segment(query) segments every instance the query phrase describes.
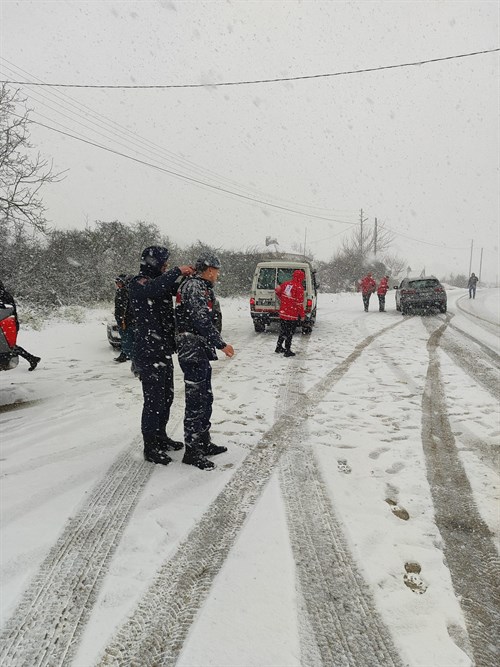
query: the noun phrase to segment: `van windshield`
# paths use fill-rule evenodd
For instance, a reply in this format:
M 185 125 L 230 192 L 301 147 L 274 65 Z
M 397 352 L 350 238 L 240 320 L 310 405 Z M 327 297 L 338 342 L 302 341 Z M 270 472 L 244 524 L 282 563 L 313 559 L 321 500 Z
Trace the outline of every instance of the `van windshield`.
M 257 286 L 257 289 L 261 289 L 274 290 L 276 286 L 276 268 L 261 268 L 259 274 Z

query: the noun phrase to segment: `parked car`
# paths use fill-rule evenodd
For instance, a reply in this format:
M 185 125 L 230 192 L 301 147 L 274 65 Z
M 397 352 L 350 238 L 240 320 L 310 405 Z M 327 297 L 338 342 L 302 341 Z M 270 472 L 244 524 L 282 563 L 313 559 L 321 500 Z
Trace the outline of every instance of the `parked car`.
M 10 370 L 14 368 L 18 365 L 18 355 L 14 352 L 17 336 L 16 320 L 14 314 L 14 307 L 8 304 L 0 304 L 0 371 Z
M 121 345 L 121 337 L 119 327 L 114 319 L 109 319 L 107 323 L 107 338 L 109 343 L 112 347 L 116 349 L 120 349 Z
M 292 279 L 294 270 L 303 270 L 305 275 L 304 286 L 305 290 L 304 299 L 304 306 L 306 317 L 302 325 L 302 332 L 307 334 L 311 332 L 316 320 L 317 290 L 316 275 L 310 263 L 306 261 L 284 260 L 258 262 L 256 267 L 252 283 L 250 298 L 250 312 L 256 333 L 265 331 L 266 325 L 279 321 L 279 302 L 275 292 L 277 286 Z
M 403 315 L 407 314 L 411 311 L 417 309 L 422 310 L 437 309 L 444 314 L 447 310 L 447 297 L 445 289 L 437 278 L 433 276 L 428 277 L 410 278 L 404 278 L 396 289 L 396 310 L 401 311 Z

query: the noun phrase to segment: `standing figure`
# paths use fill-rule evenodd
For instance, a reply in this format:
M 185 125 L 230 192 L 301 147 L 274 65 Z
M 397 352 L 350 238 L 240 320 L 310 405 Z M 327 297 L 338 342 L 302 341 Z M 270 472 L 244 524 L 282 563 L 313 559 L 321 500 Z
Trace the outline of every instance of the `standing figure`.
M 226 452 L 228 448 L 212 443 L 210 434 L 213 397 L 211 382 L 212 371 L 210 362 L 217 359 L 216 349 L 221 350 L 228 357 L 233 357 L 234 348 L 223 340 L 214 323 L 213 303 L 215 299 L 213 289 L 218 277 L 221 265 L 216 255 L 206 254 L 197 259 L 195 266 L 196 275 L 182 282 L 178 291 L 176 311 L 177 329 L 177 343 L 179 363 L 184 374 L 185 386 L 185 417 L 184 421 L 185 451 L 183 462 L 197 467 L 202 470 L 215 468 L 214 463 L 206 457 Z
M 476 287 L 478 282 L 478 278 L 476 277 L 475 273 L 472 273 L 468 281 L 469 298 L 471 298 L 475 299 L 476 291 Z
M 298 322 L 305 318 L 304 301 L 304 291 L 303 282 L 305 279 L 305 273 L 301 270 L 294 270 L 292 280 L 283 283 L 274 289 L 280 302 L 280 308 L 279 312 L 280 322 L 280 332 L 275 351 L 277 353 L 284 353 L 284 357 L 292 357 L 296 355 L 291 350 L 292 339 Z
M 379 302 L 379 312 L 385 312 L 385 296 L 389 288 L 388 286 L 389 276 L 384 276 L 380 281 L 379 285 L 377 289 L 377 294 Z
M 134 331 L 135 317 L 130 302 L 128 290 L 128 282 L 133 278 L 124 274 L 119 274 L 115 280 L 116 289 L 115 296 L 115 319 L 120 332 L 121 342 L 121 352 L 115 361 L 119 363 L 132 359 L 133 348 L 134 344 Z
M 362 297 L 364 306 L 364 311 L 368 312 L 370 298 L 371 294 L 375 292 L 377 287 L 374 278 L 370 272 L 360 280 L 360 288 L 362 293 Z
M 5 289 L 4 285 L 0 280 L 0 303 L 11 305 L 13 308 L 16 328 L 16 332 L 18 332 L 20 327 L 17 313 L 17 309 L 15 301 L 12 295 Z M 20 346 L 16 345 L 12 349 L 12 354 L 20 356 L 27 360 L 30 364 L 29 371 L 34 371 L 41 360 L 41 358 L 31 354 Z
M 166 451 L 181 449 L 184 444 L 167 437 L 166 430 L 174 395 L 173 366 L 172 355 L 175 351 L 175 323 L 173 297 L 177 289 L 176 282 L 181 275 L 190 275 L 194 270 L 189 266 L 181 266 L 168 270 L 169 249 L 161 246 L 150 246 L 143 250 L 139 274 L 130 280 L 128 287 L 130 300 L 136 322 L 134 351 L 133 355 L 135 371 L 141 381 L 144 399 L 141 423 L 141 428 L 144 444 L 144 459 L 153 463 L 168 464 L 171 460 Z

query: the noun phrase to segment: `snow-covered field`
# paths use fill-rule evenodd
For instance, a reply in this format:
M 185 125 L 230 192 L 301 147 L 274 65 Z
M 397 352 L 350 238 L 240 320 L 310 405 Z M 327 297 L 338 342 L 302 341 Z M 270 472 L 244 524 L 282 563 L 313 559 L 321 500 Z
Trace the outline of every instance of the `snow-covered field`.
M 254 334 L 245 299 L 222 299 L 225 340 L 236 348 L 236 357 L 214 363 L 213 441 L 230 447 L 210 473 L 181 464 L 182 452 L 173 453 L 174 463 L 166 467 L 143 462 L 140 435 L 141 387 L 126 364 L 116 364 L 106 339 L 105 312 L 89 310 L 84 323 L 54 322 L 40 331 L 22 330 L 18 342 L 43 360 L 31 374 L 25 361 L 0 376 L 1 480 L 2 665 L 178 665 L 182 667 L 361 665 L 453 666 L 498 665 L 498 455 L 500 444 L 499 401 L 499 290 L 480 290 L 472 301 L 460 290 L 450 290 L 448 315 L 402 317 L 389 294 L 387 313 L 363 312 L 359 294 L 319 295 L 317 326 L 310 337 L 294 336 L 295 359 L 274 354 L 276 333 Z M 169 434 L 182 440 L 183 386 L 176 362 L 176 395 Z

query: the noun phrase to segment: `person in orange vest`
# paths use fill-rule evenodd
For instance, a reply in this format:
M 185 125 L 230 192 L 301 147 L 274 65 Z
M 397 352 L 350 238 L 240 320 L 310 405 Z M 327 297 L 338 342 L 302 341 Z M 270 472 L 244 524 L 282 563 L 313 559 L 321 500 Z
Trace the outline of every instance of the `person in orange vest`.
M 375 292 L 377 288 L 376 282 L 370 272 L 360 280 L 360 287 L 362 294 L 363 303 L 365 312 L 368 312 L 370 298 L 371 294 Z
M 379 312 L 385 312 L 385 296 L 389 288 L 388 284 L 389 276 L 384 276 L 380 281 L 379 285 L 377 289 L 377 294 L 379 302 Z
M 280 321 L 280 331 L 275 352 L 278 353 L 284 353 L 284 357 L 292 357 L 296 355 L 291 350 L 291 345 L 294 332 L 298 322 L 305 318 L 304 301 L 304 291 L 303 282 L 305 279 L 305 273 L 301 270 L 294 270 L 292 280 L 283 283 L 274 289 L 280 302 L 280 309 L 279 313 Z

